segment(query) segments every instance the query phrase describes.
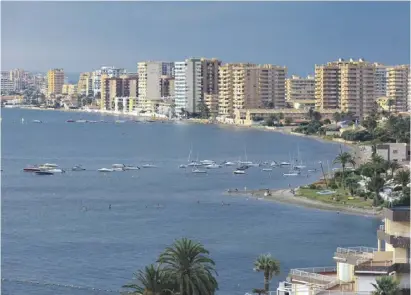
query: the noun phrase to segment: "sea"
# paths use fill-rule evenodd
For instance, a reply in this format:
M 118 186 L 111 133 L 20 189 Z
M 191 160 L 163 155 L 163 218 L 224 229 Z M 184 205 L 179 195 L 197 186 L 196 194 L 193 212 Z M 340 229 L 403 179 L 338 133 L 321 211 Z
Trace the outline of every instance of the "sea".
M 263 274 L 253 272 L 253 263 L 260 254 L 270 253 L 281 263 L 281 273 L 272 280 L 270 289 L 275 290 L 279 281 L 284 280 L 291 268 L 300 268 L 336 265 L 332 258 L 337 247 L 367 246 L 376 247 L 376 230 L 381 221 L 377 219 L 266 201 L 244 196 L 231 196 L 226 194 L 227 189 L 289 188 L 309 183 L 320 177 L 320 172 L 296 177 L 283 177 L 288 168 L 276 168 L 270 173 L 253 166 L 243 175 L 233 175 L 233 167 L 210 169 L 207 174 L 193 174 L 190 169 L 180 169 L 179 165 L 191 160 L 209 159 L 217 162 L 245 160 L 256 162 L 289 161 L 298 157 L 308 168 L 320 170 L 320 160 L 326 170 L 333 168 L 332 161 L 342 147 L 335 143 L 327 143 L 313 139 L 254 129 L 184 123 L 143 123 L 127 118 L 84 113 L 14 109 L 2 109 L 1 116 L 1 195 L 2 253 L 1 292 L 6 295 L 52 295 L 119 294 L 121 286 L 132 281 L 134 273 L 156 260 L 160 253 L 177 239 L 186 237 L 202 243 L 216 263 L 219 286 L 218 295 L 243 295 L 255 288 L 263 288 Z M 55 163 L 68 171 L 63 174 L 41 176 L 21 171 L 25 166 L 46 163 Z M 136 165 L 151 164 L 157 167 L 133 171 L 102 173 L 96 170 L 117 163 Z M 95 120 L 99 123 L 66 123 L 70 119 Z M 80 164 L 88 170 L 73 172 L 70 167 Z M 44 123 L 32 123 L 39 119 Z

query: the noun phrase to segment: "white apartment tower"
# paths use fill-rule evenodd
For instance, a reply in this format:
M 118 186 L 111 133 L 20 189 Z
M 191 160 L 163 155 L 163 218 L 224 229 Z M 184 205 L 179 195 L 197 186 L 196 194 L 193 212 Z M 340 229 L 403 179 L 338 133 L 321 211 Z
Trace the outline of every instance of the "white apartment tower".
M 375 67 L 375 81 L 374 90 L 376 99 L 377 99 L 381 97 L 385 97 L 387 94 L 387 69 L 388 67 L 382 64 L 378 63 L 374 63 Z
M 207 95 L 218 95 L 218 75 L 219 67 L 222 62 L 216 59 L 196 58 L 191 58 L 181 62 L 175 62 L 175 109 L 176 113 L 181 113 L 182 109 L 191 113 L 199 112 L 199 103 L 204 102 Z

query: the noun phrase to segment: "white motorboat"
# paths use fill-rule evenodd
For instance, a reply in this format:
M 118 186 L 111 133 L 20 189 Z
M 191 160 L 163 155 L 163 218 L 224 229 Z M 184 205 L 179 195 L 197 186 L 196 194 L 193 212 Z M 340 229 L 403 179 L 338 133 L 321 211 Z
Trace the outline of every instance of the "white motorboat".
M 58 168 L 58 165 L 56 164 L 46 163 L 41 165 L 40 164 L 40 168 L 46 168 L 50 169 L 54 168 Z
M 292 164 L 289 162 L 282 162 L 281 161 L 280 166 L 289 166 Z
M 209 160 L 202 160 L 201 159 L 200 164 L 205 165 L 210 165 L 215 164 L 215 161 Z
M 308 172 L 317 172 L 317 169 L 309 169 Z
M 101 168 L 96 171 L 103 172 L 114 172 L 114 169 L 110 168 Z
M 123 167 L 115 167 L 117 168 L 112 168 L 113 172 L 114 171 L 120 172 L 125 171 L 125 168 Z
M 189 165 L 182 164 L 178 166 L 180 167 L 178 168 L 187 168 L 188 166 Z
M 250 162 L 252 163 L 248 164 L 248 166 L 253 167 L 260 167 L 260 164 L 258 163 L 254 163 Z
M 54 168 L 52 169 L 45 169 L 44 171 L 50 172 L 53 173 L 65 173 L 65 170 L 61 169 Z
M 207 171 L 198 169 L 196 168 L 197 169 L 193 169 L 192 172 L 193 173 L 199 174 L 203 174 L 207 173 Z
M 140 167 L 136 166 L 132 166 L 126 165 L 122 168 L 125 170 L 140 170 Z
M 155 168 L 158 167 L 152 164 L 145 164 L 141 167 L 146 168 Z
M 293 167 L 296 167 L 294 168 L 300 169 L 304 169 L 307 167 L 304 165 L 297 165 Z
M 245 171 L 244 170 L 240 170 L 238 169 L 233 172 L 235 174 L 245 174 Z
M 77 165 L 71 168 L 73 169 L 70 170 L 75 171 L 83 171 L 87 170 L 80 165 Z
M 276 162 L 276 161 L 272 161 L 270 164 L 271 167 L 275 167 L 280 165 Z
M 241 165 L 245 165 L 250 166 L 254 164 L 250 161 L 240 161 L 237 163 Z
M 112 168 L 123 168 L 126 166 L 123 164 L 112 164 Z
M 88 121 L 84 120 L 77 120 L 74 122 L 79 123 L 85 123 Z
M 227 166 L 235 166 L 236 164 L 236 163 L 228 161 L 224 162 L 224 165 Z
M 263 168 L 262 171 L 267 172 L 269 172 L 273 170 L 272 168 Z
M 213 163 L 215 164 L 211 164 L 204 166 L 204 167 L 208 169 L 214 169 L 221 168 L 221 166 L 217 164 Z
M 193 167 L 198 166 L 202 166 L 201 163 L 200 163 L 193 161 L 191 162 L 186 166 Z
M 33 120 L 32 123 L 44 123 L 40 120 Z
M 300 172 L 298 171 L 291 171 L 288 173 L 283 173 L 283 176 L 299 176 L 300 174 Z

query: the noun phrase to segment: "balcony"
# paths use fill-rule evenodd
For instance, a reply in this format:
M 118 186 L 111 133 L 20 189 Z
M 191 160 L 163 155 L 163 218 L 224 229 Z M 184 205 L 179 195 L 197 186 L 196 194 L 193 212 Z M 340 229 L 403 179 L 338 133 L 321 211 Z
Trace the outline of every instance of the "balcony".
M 395 259 L 395 261 L 391 260 L 381 261 L 369 261 L 355 266 L 355 273 L 380 274 L 386 275 L 394 271 L 398 273 L 409 273 L 410 269 L 410 259 L 403 258 L 405 259 Z
M 291 281 L 295 281 L 299 282 L 312 284 L 320 286 L 325 286 L 336 281 L 337 280 L 336 273 L 336 267 L 332 266 L 333 267 L 321 267 L 309 268 L 291 269 L 289 274 L 289 278 Z
M 377 236 L 379 240 L 383 240 L 390 244 L 395 248 L 409 248 L 410 246 L 410 232 L 395 232 L 395 231 L 390 233 L 386 232 L 385 227 L 384 225 L 381 225 L 379 230 L 377 230 Z
M 352 247 L 346 248 L 338 247 L 335 253 L 333 258 L 338 261 L 345 262 L 353 265 L 357 265 L 373 259 L 373 253 L 377 251 L 377 248 L 373 248 L 360 246 L 358 247 Z
M 409 222 L 410 218 L 410 207 L 395 207 L 393 208 L 384 208 L 383 215 L 386 218 L 392 221 L 397 222 Z

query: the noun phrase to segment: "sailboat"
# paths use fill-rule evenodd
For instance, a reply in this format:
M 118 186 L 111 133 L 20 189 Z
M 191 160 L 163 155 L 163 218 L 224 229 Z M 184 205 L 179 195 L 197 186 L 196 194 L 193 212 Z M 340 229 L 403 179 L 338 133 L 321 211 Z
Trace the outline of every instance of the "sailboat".
M 187 161 L 189 164 L 190 160 L 192 151 L 192 147 L 189 152 L 188 158 Z M 189 166 L 186 164 L 183 164 L 179 165 L 179 168 L 186 168 Z
M 297 168 L 297 170 L 294 165 L 291 165 L 290 169 L 288 173 L 283 173 L 283 176 L 297 176 L 301 174 L 300 169 Z M 291 155 L 290 157 L 290 162 L 291 160 Z
M 306 167 L 307 166 L 303 165 L 302 160 L 300 156 L 299 146 L 297 149 L 297 157 L 296 161 L 297 163 L 299 159 L 300 160 L 300 164 L 298 165 L 293 166 L 298 169 L 305 169 Z

